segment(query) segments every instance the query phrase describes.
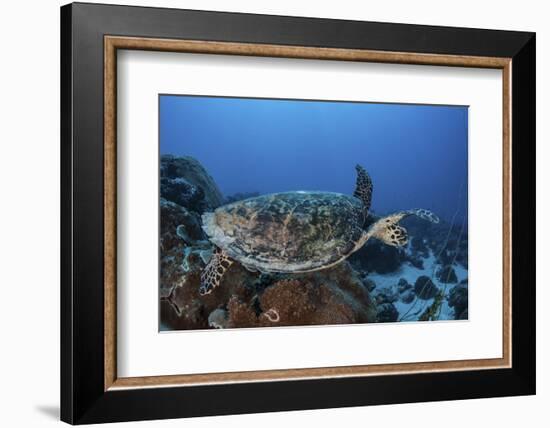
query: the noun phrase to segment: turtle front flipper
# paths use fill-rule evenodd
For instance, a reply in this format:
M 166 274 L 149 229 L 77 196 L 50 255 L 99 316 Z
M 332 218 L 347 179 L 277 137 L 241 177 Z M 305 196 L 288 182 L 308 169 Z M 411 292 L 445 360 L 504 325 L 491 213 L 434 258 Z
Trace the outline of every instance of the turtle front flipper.
M 439 219 L 437 215 L 436 215 L 432 212 L 426 209 L 412 209 L 407 211 L 406 210 L 407 215 L 415 215 L 420 218 L 427 221 L 434 223 L 439 223 Z
M 356 165 L 357 177 L 355 190 L 353 196 L 362 201 L 364 208 L 365 215 L 367 214 L 370 208 L 372 198 L 372 194 L 373 188 L 372 181 L 369 175 L 364 168 L 360 165 Z
M 435 223 L 439 223 L 439 219 L 435 214 L 428 210 L 424 209 L 410 209 L 412 210 L 403 211 L 392 214 L 382 218 L 372 224 L 367 233 L 368 236 L 376 238 L 388 245 L 399 247 L 406 245 L 408 241 L 408 234 L 406 229 L 398 224 L 399 221 L 408 216 L 415 215 L 420 218 Z
M 211 293 L 213 289 L 219 286 L 222 277 L 227 270 L 234 262 L 226 255 L 224 251 L 217 247 L 215 247 L 213 251 L 212 256 L 208 263 L 205 267 L 201 274 L 201 284 L 199 290 L 200 295 L 206 295 Z

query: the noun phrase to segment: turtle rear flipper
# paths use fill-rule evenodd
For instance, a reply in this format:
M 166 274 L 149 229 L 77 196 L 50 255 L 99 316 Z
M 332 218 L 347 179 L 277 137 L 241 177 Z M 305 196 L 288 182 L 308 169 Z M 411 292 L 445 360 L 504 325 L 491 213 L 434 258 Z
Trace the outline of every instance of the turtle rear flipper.
M 226 271 L 234 262 L 226 255 L 224 251 L 217 247 L 215 247 L 210 260 L 201 273 L 201 284 L 199 290 L 200 295 L 210 294 L 215 287 L 219 286 L 221 279 Z
M 406 245 L 408 241 L 408 237 L 407 230 L 403 227 L 398 225 L 398 222 L 404 218 L 411 215 L 415 215 L 420 218 L 435 223 L 439 223 L 439 219 L 435 214 L 428 210 L 424 209 L 413 209 L 399 212 L 387 216 L 380 219 L 371 225 L 367 234 L 382 241 L 388 245 L 398 247 Z

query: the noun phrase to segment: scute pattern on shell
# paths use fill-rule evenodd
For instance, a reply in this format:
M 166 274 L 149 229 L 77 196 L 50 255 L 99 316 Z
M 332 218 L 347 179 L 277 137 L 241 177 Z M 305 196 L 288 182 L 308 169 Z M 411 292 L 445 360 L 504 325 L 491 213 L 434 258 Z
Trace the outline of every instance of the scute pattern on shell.
M 363 233 L 362 227 L 364 216 L 362 203 L 354 197 L 337 193 L 323 192 L 287 192 L 261 196 L 223 206 L 213 212 L 203 215 L 203 227 L 212 242 L 224 250 L 229 256 L 249 268 L 267 272 L 302 272 L 320 269 L 344 258 L 352 252 Z

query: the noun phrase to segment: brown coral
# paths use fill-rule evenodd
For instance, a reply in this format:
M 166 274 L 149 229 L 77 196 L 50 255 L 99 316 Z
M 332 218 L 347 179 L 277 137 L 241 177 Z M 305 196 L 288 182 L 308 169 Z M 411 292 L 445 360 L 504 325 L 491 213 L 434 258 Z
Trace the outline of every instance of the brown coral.
M 330 269 L 299 275 L 287 275 L 283 277 L 267 277 L 249 272 L 237 264 L 232 265 L 225 274 L 221 285 L 210 294 L 205 296 L 199 296 L 200 273 L 205 263 L 200 256 L 200 247 L 188 247 L 181 253 L 187 253 L 186 258 L 175 254 L 162 270 L 163 290 L 165 303 L 161 304 L 161 318 L 166 326 L 172 329 L 193 329 L 209 327 L 208 316 L 218 309 L 226 310 L 227 320 L 223 327 L 234 328 L 342 324 L 375 322 L 376 309 L 367 289 L 348 263 L 344 262 Z
M 252 305 L 249 303 L 242 302 L 237 296 L 232 296 L 227 304 L 228 310 L 228 322 L 227 326 L 230 328 L 254 327 L 259 325 L 259 320 Z
M 163 329 L 177 330 L 182 329 L 268 327 L 266 326 L 332 324 L 374 322 L 376 312 L 367 289 L 346 261 L 332 268 L 301 275 L 269 275 L 249 272 L 238 263 L 234 263 L 223 276 L 221 283 L 211 294 L 203 296 L 199 295 L 200 277 L 212 248 L 201 228 L 200 214 L 206 209 L 212 209 L 222 203 L 222 196 L 213 180 L 197 160 L 186 157 L 178 158 L 166 155 L 161 158 L 161 179 L 160 224 L 160 317 Z
M 347 262 L 344 262 L 334 268 L 279 281 L 267 288 L 260 297 L 260 305 L 264 310 L 264 314 L 268 311 L 274 311 L 278 316 L 277 325 L 318 325 L 375 322 L 375 307 L 366 290 Z M 268 316 L 263 319 L 262 324 L 273 323 Z

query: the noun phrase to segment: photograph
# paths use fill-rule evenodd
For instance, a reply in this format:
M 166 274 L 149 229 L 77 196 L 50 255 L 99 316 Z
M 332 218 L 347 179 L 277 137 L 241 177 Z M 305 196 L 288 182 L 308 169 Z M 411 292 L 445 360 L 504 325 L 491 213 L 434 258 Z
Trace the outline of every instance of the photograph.
M 468 320 L 468 106 L 321 100 L 158 94 L 159 141 L 159 328 L 160 332 L 210 329 L 294 327 L 325 325 Z

